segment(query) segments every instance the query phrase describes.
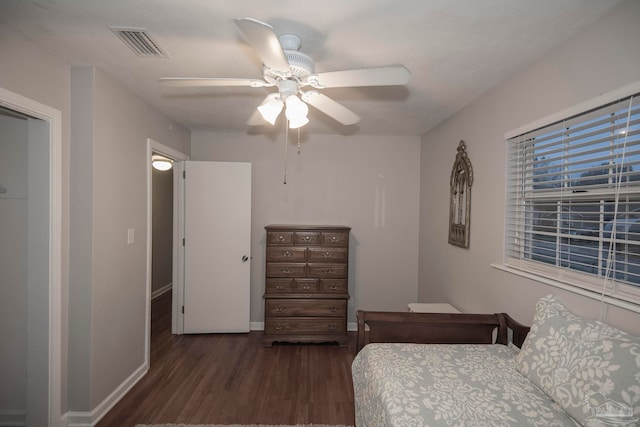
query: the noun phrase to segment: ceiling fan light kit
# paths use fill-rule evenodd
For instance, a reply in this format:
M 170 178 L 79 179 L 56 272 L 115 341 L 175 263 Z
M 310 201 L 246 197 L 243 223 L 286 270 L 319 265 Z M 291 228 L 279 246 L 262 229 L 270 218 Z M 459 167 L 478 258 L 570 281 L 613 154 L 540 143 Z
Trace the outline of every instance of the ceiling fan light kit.
M 278 83 L 279 94 L 269 94 L 265 101 L 258 109 L 265 120 L 274 125 L 276 120 L 282 109 L 283 100 L 286 107 L 285 115 L 288 120 L 289 128 L 295 129 L 305 125 L 309 122 L 307 117 L 308 113 L 308 108 L 306 104 L 295 95 L 299 92 L 298 85 L 294 80 L 280 80 Z
M 274 126 L 284 106 L 290 129 L 296 129 L 308 123 L 308 104 L 344 125 L 352 125 L 361 120 L 359 116 L 341 104 L 316 90 L 304 91 L 300 89 L 309 86 L 313 89 L 321 89 L 337 87 L 387 86 L 408 84 L 410 77 L 410 71 L 402 65 L 395 65 L 319 73 L 315 73 L 315 64 L 312 58 L 300 51 L 301 39 L 297 34 L 285 33 L 277 37 L 272 26 L 252 18 L 239 18 L 234 21 L 263 63 L 263 80 L 250 78 L 161 78 L 160 83 L 169 86 L 200 87 L 218 86 L 277 87 L 279 92 L 269 94 L 257 108 L 263 119 Z M 256 125 L 254 121 L 250 119 L 248 125 Z
M 286 98 L 285 104 L 286 108 L 285 116 L 290 120 L 299 119 L 307 116 L 309 110 L 306 104 L 299 99 L 296 95 L 291 95 Z
M 283 108 L 283 103 L 279 98 L 278 94 L 272 94 L 267 97 L 257 109 L 263 118 L 272 125 L 274 125 L 276 120 Z
M 296 117 L 289 119 L 288 120 L 289 128 L 292 129 L 298 129 L 303 126 L 309 123 L 309 119 L 305 116 L 300 116 L 302 117 Z

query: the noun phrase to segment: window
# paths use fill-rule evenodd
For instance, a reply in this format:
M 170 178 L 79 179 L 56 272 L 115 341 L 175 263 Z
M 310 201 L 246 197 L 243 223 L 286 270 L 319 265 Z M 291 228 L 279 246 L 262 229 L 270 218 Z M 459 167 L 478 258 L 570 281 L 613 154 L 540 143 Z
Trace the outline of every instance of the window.
M 506 254 L 507 265 L 599 292 L 617 296 L 625 293 L 640 296 L 640 93 L 606 104 L 508 139 Z

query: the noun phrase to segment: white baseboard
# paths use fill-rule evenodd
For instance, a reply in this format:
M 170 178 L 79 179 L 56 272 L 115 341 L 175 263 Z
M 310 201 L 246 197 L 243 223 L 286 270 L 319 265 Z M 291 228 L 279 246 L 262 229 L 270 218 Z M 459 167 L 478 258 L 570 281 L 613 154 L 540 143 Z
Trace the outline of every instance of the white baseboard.
M 137 369 L 106 398 L 95 408 L 89 412 L 75 412 L 71 411 L 66 413 L 63 417 L 63 425 L 69 427 L 94 427 L 108 412 L 117 402 L 123 398 L 126 394 L 148 371 L 148 366 L 146 362 Z
M 0 426 L 5 427 L 21 427 L 26 426 L 26 410 L 0 409 Z
M 158 297 L 167 292 L 172 290 L 172 283 L 170 283 L 156 290 L 151 293 L 151 300 L 152 300 Z
M 263 331 L 264 329 L 264 322 L 250 322 L 250 331 Z

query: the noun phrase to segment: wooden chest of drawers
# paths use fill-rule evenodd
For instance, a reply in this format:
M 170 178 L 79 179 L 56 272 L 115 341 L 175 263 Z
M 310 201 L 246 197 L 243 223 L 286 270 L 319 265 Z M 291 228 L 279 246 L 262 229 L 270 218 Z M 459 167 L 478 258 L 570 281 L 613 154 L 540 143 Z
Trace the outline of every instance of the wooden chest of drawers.
M 347 345 L 348 263 L 349 238 L 350 228 L 341 226 L 268 225 L 266 229 L 265 327 L 263 345 L 270 346 L 274 342 L 337 342 L 343 346 Z

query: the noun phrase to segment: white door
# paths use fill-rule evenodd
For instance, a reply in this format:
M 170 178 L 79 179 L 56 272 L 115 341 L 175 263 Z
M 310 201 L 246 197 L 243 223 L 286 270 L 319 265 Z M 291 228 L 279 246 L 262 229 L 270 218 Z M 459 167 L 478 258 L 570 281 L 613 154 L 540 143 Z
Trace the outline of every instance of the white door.
M 184 333 L 204 333 L 249 332 L 250 286 L 251 175 L 251 163 L 186 161 L 184 165 L 184 296 Z

